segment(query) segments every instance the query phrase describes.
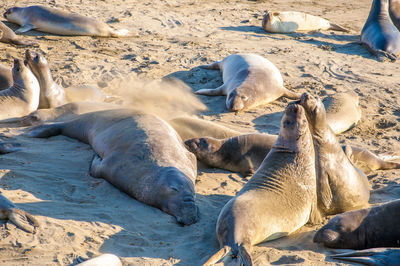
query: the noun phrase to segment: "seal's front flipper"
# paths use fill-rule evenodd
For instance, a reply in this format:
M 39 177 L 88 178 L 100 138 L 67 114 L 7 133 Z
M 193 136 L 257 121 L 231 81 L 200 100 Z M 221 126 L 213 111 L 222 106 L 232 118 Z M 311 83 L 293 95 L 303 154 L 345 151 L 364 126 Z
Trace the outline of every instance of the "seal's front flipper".
M 5 154 L 21 150 L 21 144 L 17 143 L 13 143 L 10 142 L 6 143 L 0 143 L 0 154 Z
M 377 56 L 377 58 L 379 62 L 383 62 L 387 60 L 387 59 L 393 62 L 395 62 L 397 60 L 397 56 L 395 54 L 387 52 L 382 50 L 378 50 L 376 54 Z
M 392 248 L 374 248 L 370 249 L 345 253 L 341 254 L 331 255 L 331 257 L 335 259 L 358 263 L 368 265 L 376 265 L 380 266 L 387 265 L 400 265 L 400 249 Z
M 197 91 L 195 91 L 195 94 L 211 96 L 219 96 L 226 95 L 225 88 L 225 84 L 224 84 L 219 87 L 215 89 L 201 89 Z
M 36 138 L 44 138 L 59 135 L 61 134 L 61 127 L 62 123 L 52 123 L 54 124 L 49 124 L 37 126 L 32 128 L 29 132 L 25 134 L 26 136 Z
M 23 25 L 18 29 L 14 32 L 21 34 L 19 33 L 24 33 L 31 30 L 35 28 L 32 24 L 25 24 Z
M 101 178 L 102 176 L 102 170 L 103 160 L 101 159 L 99 155 L 95 154 L 92 161 L 90 169 L 90 175 L 96 178 Z
M 207 260 L 203 265 L 204 266 L 214 265 L 220 261 L 229 254 L 231 254 L 231 247 L 227 246 L 225 246 L 222 248 Z
M 34 233 L 35 229 L 35 228 L 39 226 L 39 224 L 35 218 L 33 216 L 26 212 L 19 209 L 13 208 L 12 208 L 9 216 L 9 220 L 11 221 L 18 227 L 29 233 Z

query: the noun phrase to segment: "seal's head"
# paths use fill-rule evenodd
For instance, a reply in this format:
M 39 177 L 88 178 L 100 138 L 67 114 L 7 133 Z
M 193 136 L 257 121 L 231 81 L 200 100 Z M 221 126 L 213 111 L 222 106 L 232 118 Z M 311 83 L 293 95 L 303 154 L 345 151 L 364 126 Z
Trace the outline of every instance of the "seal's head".
M 195 194 L 193 182 L 180 170 L 174 167 L 166 167 L 161 169 L 158 180 L 159 180 L 156 187 L 157 193 L 153 195 L 157 195 L 156 204 L 163 211 L 175 217 L 178 223 L 185 225 L 189 225 L 198 221 L 199 217 L 199 210 L 195 203 Z
M 194 153 L 199 160 L 208 162 L 212 161 L 213 155 L 216 152 L 220 149 L 221 145 L 221 141 L 217 139 L 210 137 L 203 137 L 201 138 L 195 138 L 186 140 L 185 143 L 186 146 L 190 152 Z
M 29 84 L 34 85 L 38 85 L 38 81 L 37 80 L 27 65 L 27 61 L 25 59 L 24 61 L 15 58 L 14 61 L 14 65 L 12 71 L 13 80 L 15 85 L 22 87 L 27 87 Z
M 32 51 L 28 49 L 25 53 L 25 57 L 28 64 L 32 71 L 38 78 L 43 74 L 50 74 L 50 69 L 47 61 L 43 55 L 39 53 Z
M 310 127 L 314 134 L 316 130 L 325 130 L 326 126 L 327 126 L 326 117 L 326 113 L 325 108 L 320 99 L 316 97 L 313 97 L 311 94 L 307 93 L 303 93 L 299 102 L 304 108 Z
M 236 90 L 228 95 L 227 94 L 226 105 L 227 109 L 235 112 L 240 111 L 247 108 L 251 105 L 251 103 L 248 96 L 244 93 L 241 93 L 239 89 Z
M 23 9 L 24 8 L 17 7 L 14 7 L 10 8 L 3 14 L 4 18 L 11 22 L 21 25 L 25 24 L 24 23 L 24 18 L 21 14 L 21 12 Z

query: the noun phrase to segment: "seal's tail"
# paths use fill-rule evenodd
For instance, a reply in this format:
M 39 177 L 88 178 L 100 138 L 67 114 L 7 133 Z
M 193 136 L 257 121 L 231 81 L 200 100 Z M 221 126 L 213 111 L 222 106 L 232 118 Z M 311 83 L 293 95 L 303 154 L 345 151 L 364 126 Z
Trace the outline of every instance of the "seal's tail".
M 231 247 L 227 246 L 225 246 L 222 248 L 205 262 L 203 266 L 215 265 L 214 264 L 218 263 L 223 260 L 226 256 L 231 255 L 235 258 L 237 256 L 239 260 L 241 265 L 248 266 L 252 266 L 252 260 L 250 255 L 242 244 L 238 246 L 238 250 L 237 255 L 233 252 Z
M 349 30 L 337 24 L 330 23 L 330 28 L 328 29 L 332 30 L 345 32 L 349 32 Z
M 284 87 L 284 91 L 283 96 L 287 97 L 287 98 L 296 100 L 300 99 L 301 95 L 301 94 L 293 92 L 285 88 Z
M 111 33 L 111 37 L 120 38 L 127 38 L 132 37 L 136 37 L 139 35 L 136 33 L 130 32 L 129 30 L 125 29 L 121 29 L 119 30 L 113 30 Z
M 400 254 L 398 249 L 378 248 L 368 249 L 364 250 L 351 252 L 340 254 L 330 255 L 330 257 L 335 259 L 362 264 L 369 265 L 391 265 L 392 263 L 399 262 L 395 259 L 400 258 Z
M 45 138 L 53 136 L 60 135 L 61 133 L 61 128 L 60 124 L 63 124 L 61 123 L 54 123 L 52 124 L 40 125 L 32 128 L 26 135 L 26 136 L 36 138 Z
M 22 210 L 13 208 L 12 207 L 9 219 L 11 221 L 17 226 L 25 231 L 26 231 L 30 233 L 34 233 L 36 227 L 39 227 L 39 224 L 37 220 L 30 214 Z

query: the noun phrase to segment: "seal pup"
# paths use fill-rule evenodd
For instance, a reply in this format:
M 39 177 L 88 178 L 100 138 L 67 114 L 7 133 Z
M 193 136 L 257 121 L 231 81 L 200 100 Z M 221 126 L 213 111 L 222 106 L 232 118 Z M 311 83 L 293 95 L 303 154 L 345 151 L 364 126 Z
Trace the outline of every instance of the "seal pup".
M 345 154 L 334 133 L 327 123 L 325 108 L 320 100 L 307 93 L 303 93 L 299 102 L 303 106 L 309 122 L 314 144 L 316 164 L 317 180 L 318 208 L 326 215 L 330 215 L 352 210 L 358 209 L 369 206 L 368 202 L 370 195 L 370 186 L 367 178 L 363 172 L 354 166 Z
M 238 111 L 246 109 L 271 102 L 282 96 L 292 99 L 299 99 L 300 95 L 290 91 L 284 87 L 282 77 L 276 66 L 264 57 L 254 54 L 232 54 L 220 61 L 208 65 L 204 65 L 199 67 L 211 69 L 219 69 L 222 73 L 224 84 L 215 89 L 201 89 L 195 92 L 196 94 L 213 96 L 218 95 L 226 95 L 226 106 L 229 111 Z
M 69 137 L 77 139 L 92 146 L 96 154 L 90 168 L 90 172 L 93 177 L 103 178 L 132 197 L 146 204 L 160 209 L 176 218 L 177 222 L 186 225 L 194 224 L 198 219 L 198 208 L 195 203 L 194 181 L 197 175 L 196 157 L 185 148 L 181 139 L 171 126 L 156 116 L 142 113 L 129 109 L 115 109 L 82 114 L 69 121 L 36 126 L 27 135 L 31 137 L 48 137 L 62 134 Z
M 101 266 L 105 265 L 110 266 L 122 266 L 122 264 L 120 260 L 116 255 L 112 254 L 107 254 L 107 253 L 99 256 L 85 261 L 81 263 L 77 264 L 77 266 Z
M 25 57 L 30 68 L 38 80 L 41 88 L 40 92 L 39 109 L 50 108 L 56 107 L 67 103 L 66 93 L 62 87 L 55 83 L 51 75 L 49 64 L 43 55 L 39 53 L 28 50 L 25 51 Z
M 328 30 L 333 30 L 347 32 L 350 31 L 336 24 L 331 23 L 327 20 L 323 18 L 316 16 L 311 15 L 306 13 L 293 11 L 285 11 L 281 12 L 277 11 L 267 11 L 263 18 L 262 25 L 263 29 L 268 32 L 275 33 L 292 33 L 298 31 L 305 31 Z
M 391 19 L 393 23 L 400 32 L 400 1 L 398 0 L 389 0 L 389 14 Z
M 30 233 L 34 233 L 36 227 L 39 227 L 39 224 L 35 218 L 30 214 L 22 210 L 16 208 L 14 204 L 1 194 L 0 195 L 0 219 L 4 220 L 5 219 L 9 220 L 15 224 L 18 227 L 25 231 Z
M 19 33 L 23 33 L 33 29 L 44 32 L 60 35 L 81 35 L 105 37 L 131 37 L 136 35 L 125 29 L 117 30 L 117 31 L 109 27 L 106 23 L 100 22 L 92 18 L 84 16 L 74 13 L 70 13 L 59 9 L 51 8 L 39 5 L 32 5 L 34 6 L 20 7 L 13 7 L 7 10 L 4 14 L 4 18 L 13 23 L 15 23 L 21 26 L 16 32 Z
M 396 200 L 377 206 L 343 213 L 338 215 L 333 218 L 316 233 L 313 240 L 314 242 L 321 243 L 325 246 L 330 248 L 363 249 L 379 247 L 400 247 L 400 200 Z
M 389 5 L 388 0 L 373 0 L 370 12 L 366 22 L 361 32 L 361 43 L 373 54 L 377 55 L 380 61 L 383 57 L 386 57 L 393 61 L 396 60 L 400 52 L 400 32 L 393 23 L 389 15 Z
M 5 119 L 24 116 L 36 110 L 39 104 L 40 87 L 38 82 L 36 78 L 29 68 L 27 67 L 27 63 L 22 61 L 18 59 L 14 59 L 14 65 L 12 71 L 13 81 L 13 85 L 9 88 L 5 90 L 0 91 L 0 120 Z
M 348 130 L 356 125 L 361 118 L 362 115 L 360 106 L 359 105 L 359 97 L 355 92 L 349 91 L 348 92 L 338 93 L 329 96 L 323 99 L 322 101 L 325 107 L 326 111 L 327 122 L 335 134 L 339 134 Z
M 12 74 L 12 70 L 9 68 L 5 66 L 0 64 L 0 91 L 6 89 L 7 89 L 12 86 L 13 82 Z
M 344 253 L 340 254 L 331 255 L 330 257 L 338 260 L 342 260 L 361 264 L 370 265 L 382 266 L 391 265 L 400 265 L 400 248 L 373 248 L 369 249 Z
M 22 45 L 27 46 L 35 44 L 34 42 L 26 40 L 24 40 L 20 37 L 16 35 L 13 31 L 2 22 L 0 20 L 0 42 L 7 43 L 9 43 L 17 45 Z
M 313 213 L 317 213 L 316 200 L 316 184 L 314 151 L 311 136 L 303 107 L 292 102 L 287 107 L 283 116 L 279 135 L 273 147 L 254 175 L 236 195 L 222 208 L 217 221 L 216 230 L 217 236 L 221 249 L 207 261 L 205 265 L 215 264 L 229 253 L 239 257 L 240 263 L 247 265 L 252 265 L 250 250 L 252 245 L 282 237 L 294 232 L 309 221 Z

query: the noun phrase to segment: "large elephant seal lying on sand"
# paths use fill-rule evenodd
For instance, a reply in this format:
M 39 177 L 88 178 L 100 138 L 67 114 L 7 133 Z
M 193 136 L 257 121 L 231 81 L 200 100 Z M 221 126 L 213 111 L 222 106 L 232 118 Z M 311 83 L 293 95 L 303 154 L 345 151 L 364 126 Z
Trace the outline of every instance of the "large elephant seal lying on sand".
M 9 9 L 4 13 L 4 17 L 9 21 L 22 26 L 15 32 L 19 33 L 23 33 L 33 29 L 36 30 L 61 35 L 84 35 L 104 37 L 129 37 L 135 35 L 124 29 L 116 31 L 109 27 L 106 23 L 100 22 L 92 18 L 86 17 L 75 13 L 71 13 L 61 10 L 38 5 L 22 7 L 13 7 Z
M 180 138 L 170 125 L 153 115 L 144 114 L 128 109 L 114 109 L 83 114 L 78 116 L 73 120 L 38 126 L 32 129 L 28 136 L 35 137 L 48 137 L 60 134 L 77 139 L 83 142 L 90 144 L 97 155 L 93 160 L 90 170 L 92 176 L 105 179 L 115 186 L 141 202 L 160 209 L 176 218 L 178 222 L 187 225 L 194 223 L 198 220 L 198 209 L 195 202 L 194 182 L 197 174 L 196 159 L 194 155 L 186 150 Z
M 13 84 L 10 88 L 0 91 L 0 120 L 5 119 L 19 117 L 27 115 L 36 110 L 38 106 L 39 102 L 40 87 L 38 82 L 36 78 L 31 71 L 25 64 L 25 63 L 18 59 L 14 59 L 14 66 L 12 70 Z
M 10 201 L 7 198 L 0 194 L 0 219 L 7 219 L 11 221 L 18 227 L 28 232 L 32 233 L 35 231 L 35 227 L 39 227 L 39 224 L 35 218 L 30 214 L 26 212 L 16 208 L 16 206 Z
M 226 104 L 229 111 L 238 111 L 256 106 L 260 104 L 265 104 L 273 101 L 282 96 L 294 99 L 299 99 L 300 95 L 290 91 L 284 87 L 282 77 L 276 66 L 264 57 L 254 54 L 233 54 L 220 61 L 208 65 L 200 66 L 204 68 L 218 69 L 222 72 L 224 84 L 215 89 L 202 89 L 195 92 L 197 94 L 207 95 L 211 96 L 218 95 L 227 95 Z
M 221 249 L 204 264 L 209 265 L 217 262 L 230 253 L 234 256 L 238 256 L 243 265 L 252 265 L 250 253 L 251 245 L 285 236 L 295 231 L 309 221 L 312 212 L 317 211 L 314 150 L 308 124 L 303 107 L 293 103 L 288 105 L 282 119 L 279 137 L 270 152 L 254 175 L 237 194 L 222 209 L 217 221 L 216 232 Z
M 338 215 L 333 218 L 314 235 L 314 242 L 321 243 L 325 246 L 331 248 L 362 249 L 378 247 L 400 247 L 400 199 L 394 201 L 370 208 L 363 209 L 344 213 Z

